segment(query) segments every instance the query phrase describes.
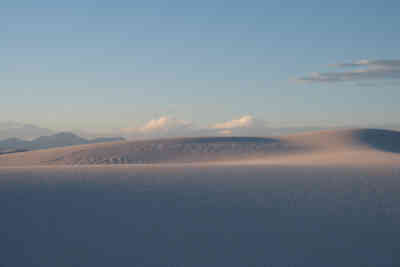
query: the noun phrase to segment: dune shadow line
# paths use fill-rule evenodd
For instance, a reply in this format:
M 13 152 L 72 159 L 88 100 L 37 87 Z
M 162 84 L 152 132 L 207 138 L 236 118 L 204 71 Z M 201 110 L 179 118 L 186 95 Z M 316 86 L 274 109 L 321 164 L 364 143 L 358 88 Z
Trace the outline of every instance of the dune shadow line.
M 271 143 L 280 142 L 280 140 L 278 139 L 269 138 L 257 137 L 195 137 L 191 138 L 184 138 L 181 143 L 234 143 Z
M 371 147 L 382 151 L 396 153 L 400 153 L 400 132 L 398 131 L 378 129 L 362 129 L 354 132 L 353 134 L 357 139 Z

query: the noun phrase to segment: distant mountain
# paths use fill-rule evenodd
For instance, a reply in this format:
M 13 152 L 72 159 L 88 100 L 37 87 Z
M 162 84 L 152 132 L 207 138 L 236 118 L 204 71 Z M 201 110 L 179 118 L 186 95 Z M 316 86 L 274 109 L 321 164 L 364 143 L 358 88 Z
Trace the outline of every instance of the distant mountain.
M 123 141 L 124 139 L 120 137 L 112 138 L 114 137 L 100 138 L 93 139 L 91 140 L 82 138 L 72 133 L 67 132 L 63 132 L 52 135 L 39 137 L 30 141 L 24 140 L 17 138 L 9 138 L 4 140 L 0 140 L 0 154 L 23 151 L 31 150 L 44 149 L 58 147 L 62 147 L 76 145 L 89 144 L 98 143 L 119 141 Z
M 58 133 L 53 135 L 47 136 L 42 136 L 31 141 L 31 145 L 30 150 L 35 149 L 43 149 L 55 147 L 61 147 L 75 145 L 87 144 L 91 142 L 72 133 L 66 132 L 61 132 L 63 133 Z
M 0 122 L 0 140 L 5 139 L 11 138 L 15 138 L 27 140 L 31 140 L 37 138 L 41 136 L 46 136 L 54 134 L 54 132 L 48 129 L 29 124 L 24 124 L 8 121 L 10 122 Z
M 10 139 L 1 140 L 0 143 L 0 151 L 10 150 L 19 149 L 23 149 L 29 146 L 32 143 L 29 141 L 27 141 L 16 138 L 8 138 Z

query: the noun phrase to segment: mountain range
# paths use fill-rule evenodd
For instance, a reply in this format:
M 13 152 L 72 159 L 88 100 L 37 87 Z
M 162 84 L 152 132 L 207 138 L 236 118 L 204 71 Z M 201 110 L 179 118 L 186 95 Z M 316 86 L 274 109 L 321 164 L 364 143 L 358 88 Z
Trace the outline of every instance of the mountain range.
M 66 132 L 62 132 L 56 134 L 45 136 L 41 136 L 30 141 L 17 138 L 9 138 L 4 140 L 0 140 L 0 154 L 27 151 L 32 150 L 45 149 L 57 147 L 63 147 L 68 146 L 88 144 L 101 143 L 107 142 L 122 141 L 126 139 L 119 137 L 96 138 L 94 139 L 86 139 L 72 133 Z

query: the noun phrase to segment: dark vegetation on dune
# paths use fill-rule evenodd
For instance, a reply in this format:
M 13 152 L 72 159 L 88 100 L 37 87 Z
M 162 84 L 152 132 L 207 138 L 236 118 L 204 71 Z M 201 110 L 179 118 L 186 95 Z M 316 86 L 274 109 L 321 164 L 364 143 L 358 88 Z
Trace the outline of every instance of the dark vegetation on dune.
M 183 138 L 181 142 L 184 143 L 276 143 L 281 141 L 278 139 L 269 138 L 255 137 L 200 137 L 196 138 Z
M 47 163 L 54 164 L 66 163 L 70 164 L 143 164 L 177 162 L 187 163 L 194 162 L 206 162 L 230 160 L 248 159 L 269 154 L 275 154 L 286 153 L 289 151 L 293 151 L 297 148 L 288 144 L 278 139 L 253 137 L 200 137 L 196 138 L 179 138 L 137 141 L 123 142 L 114 144 L 110 146 L 89 147 L 84 150 L 78 151 L 66 156 L 58 158 Z
M 353 135 L 359 140 L 364 143 L 375 149 L 387 152 L 400 153 L 400 132 L 398 131 L 387 130 L 379 129 L 361 129 L 353 131 Z

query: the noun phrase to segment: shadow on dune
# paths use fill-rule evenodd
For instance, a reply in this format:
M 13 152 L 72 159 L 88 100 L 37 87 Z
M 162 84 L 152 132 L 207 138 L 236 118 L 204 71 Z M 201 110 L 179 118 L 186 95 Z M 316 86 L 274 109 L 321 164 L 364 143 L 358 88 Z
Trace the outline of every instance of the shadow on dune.
M 400 153 L 400 132 L 396 131 L 379 129 L 363 129 L 354 131 L 353 135 L 359 140 L 369 146 L 382 151 L 396 153 Z

